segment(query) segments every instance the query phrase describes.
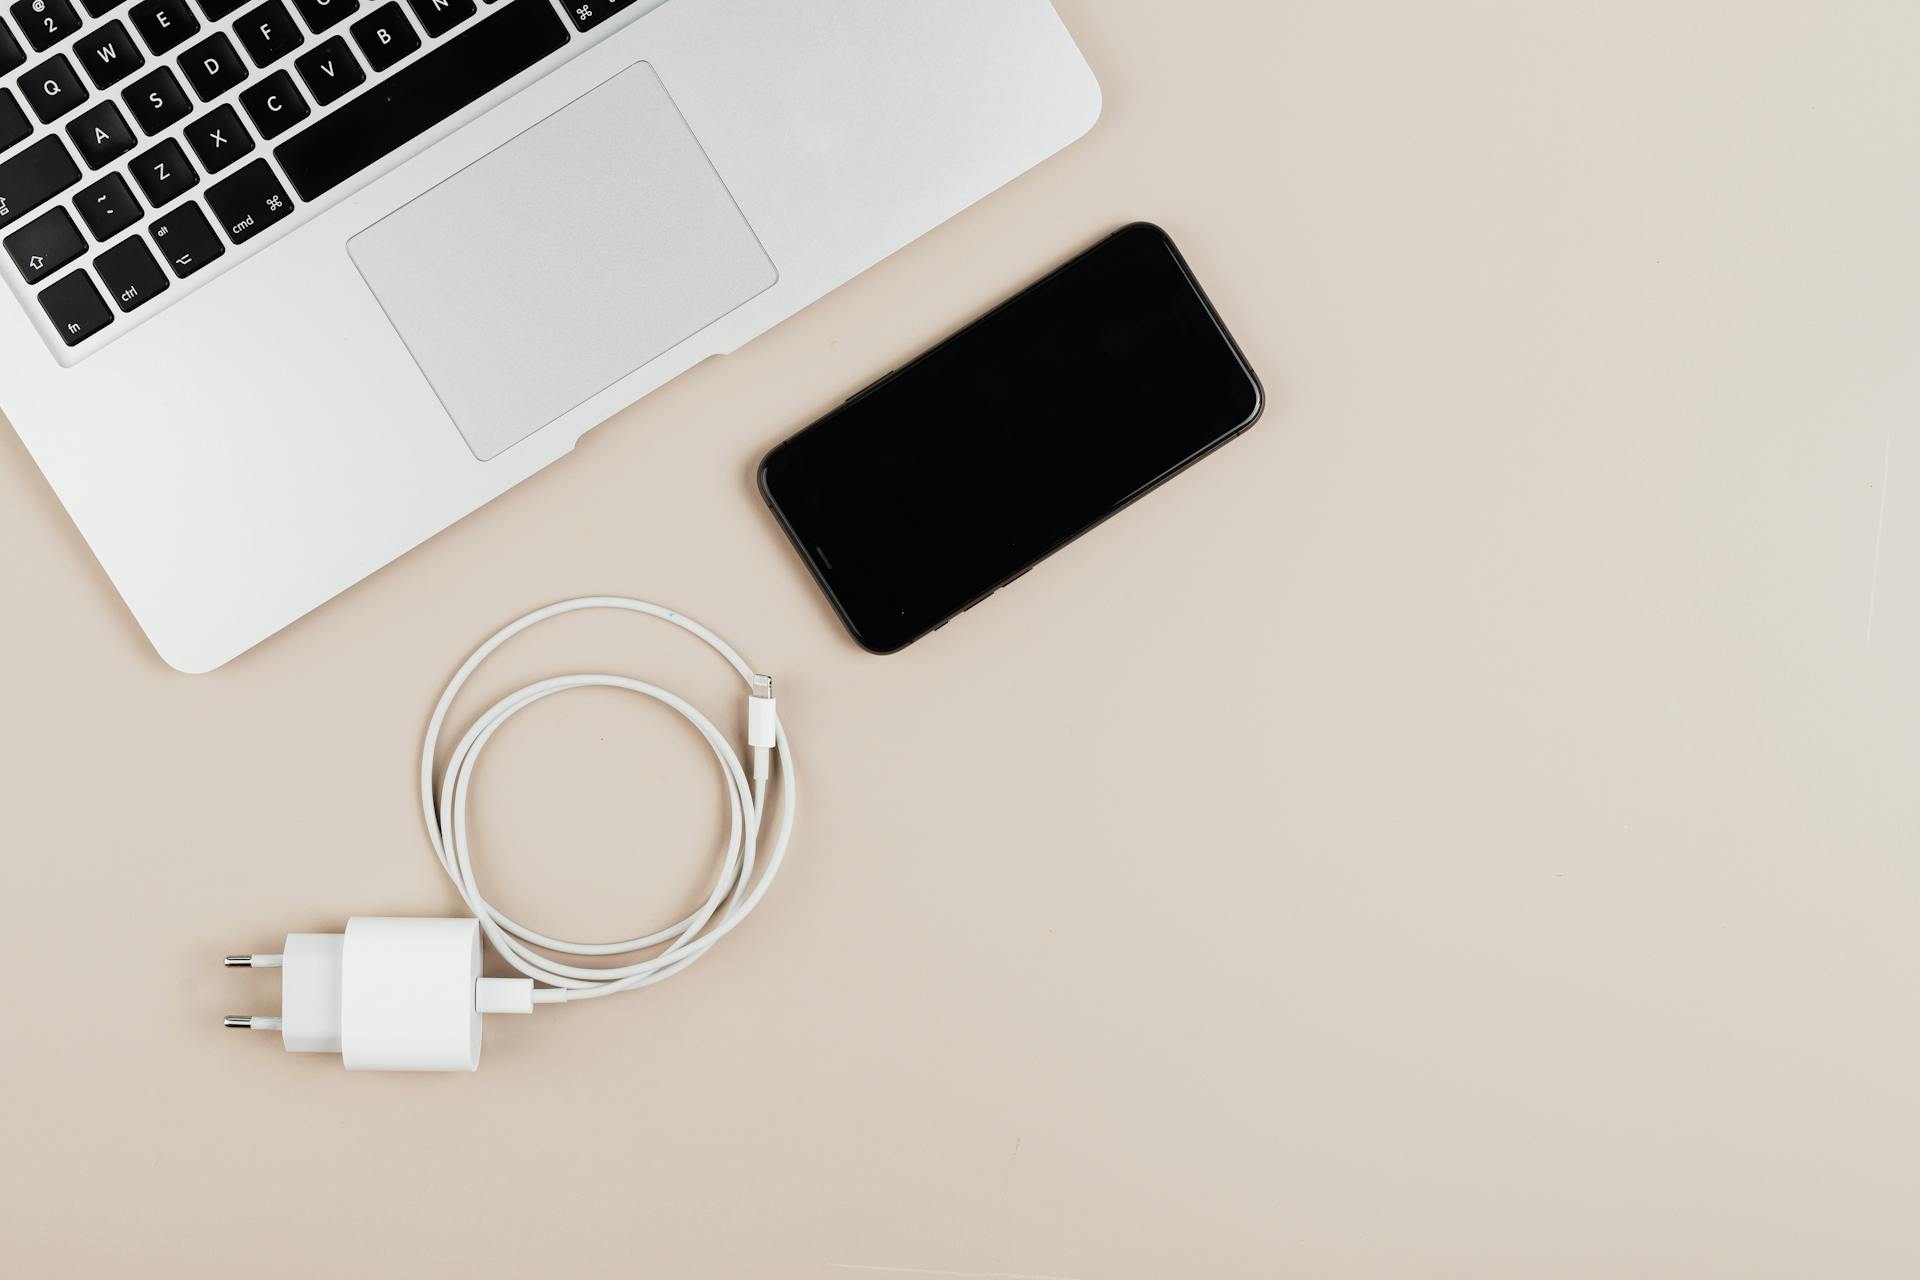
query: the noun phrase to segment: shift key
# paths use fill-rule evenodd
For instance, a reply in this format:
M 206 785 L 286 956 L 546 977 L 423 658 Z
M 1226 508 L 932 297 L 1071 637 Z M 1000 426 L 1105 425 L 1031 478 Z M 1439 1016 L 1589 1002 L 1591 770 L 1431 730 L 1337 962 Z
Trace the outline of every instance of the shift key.
M 207 199 L 216 220 L 234 244 L 242 244 L 287 216 L 292 210 L 293 204 L 265 159 L 258 159 L 207 189 Z
M 6 227 L 79 181 L 80 171 L 59 137 L 48 136 L 0 163 L 0 228 Z

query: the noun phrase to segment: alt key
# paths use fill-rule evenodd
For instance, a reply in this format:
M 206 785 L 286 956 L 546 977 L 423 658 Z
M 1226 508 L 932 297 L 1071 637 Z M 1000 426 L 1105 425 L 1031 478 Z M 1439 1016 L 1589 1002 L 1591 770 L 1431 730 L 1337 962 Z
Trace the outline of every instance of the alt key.
M 184 279 L 224 254 L 224 246 L 199 206 L 189 201 L 150 224 L 149 230 L 162 255 L 176 276 Z

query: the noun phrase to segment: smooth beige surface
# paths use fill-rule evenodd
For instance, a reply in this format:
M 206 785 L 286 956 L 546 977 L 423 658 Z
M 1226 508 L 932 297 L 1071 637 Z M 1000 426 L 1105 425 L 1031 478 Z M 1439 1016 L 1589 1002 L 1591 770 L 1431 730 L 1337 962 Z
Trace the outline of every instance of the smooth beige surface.
M 1920 1266 L 1912 1215 L 1920 1145 L 1920 872 L 1920 110 L 1912 4 L 1062 2 L 1108 92 L 1105 119 L 1084 142 L 731 358 L 704 366 L 587 438 L 578 454 L 216 675 L 181 678 L 153 657 L 13 437 L 0 433 L 1 862 L 0 1269 L 10 1275 L 915 1277 L 1912 1276 Z M 664 600 L 714 625 L 775 675 L 803 769 L 804 813 L 788 871 L 758 916 L 693 971 L 647 993 L 494 1025 L 476 1077 L 366 1077 L 218 1027 L 220 1014 L 273 1009 L 271 977 L 221 971 L 218 956 L 363 913 L 452 910 L 414 812 L 411 765 L 430 702 L 468 647 L 531 604 L 609 590 Z M 845 639 L 753 495 L 752 466 L 782 436 L 1112 226 L 1144 216 L 1174 233 L 1268 384 L 1273 406 L 1250 435 L 922 645 L 880 660 Z M 640 927 L 691 893 L 720 816 L 694 737 L 659 711 L 580 694 L 528 713 L 485 770 L 476 831 L 497 898 L 535 924 L 590 935 Z M 718 694 L 716 667 L 662 628 L 611 618 L 527 639 L 477 693 L 561 669 L 607 666 Z

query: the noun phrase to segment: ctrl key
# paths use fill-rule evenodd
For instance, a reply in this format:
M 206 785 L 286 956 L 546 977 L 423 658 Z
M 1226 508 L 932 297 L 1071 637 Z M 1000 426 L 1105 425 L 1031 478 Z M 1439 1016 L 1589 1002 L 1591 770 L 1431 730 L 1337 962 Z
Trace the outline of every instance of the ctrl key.
M 83 268 L 72 273 L 42 291 L 40 295 L 41 304 L 66 345 L 70 347 L 79 345 L 111 322 L 112 312 Z
M 99 255 L 94 264 L 102 281 L 122 312 L 130 312 L 169 287 L 168 279 L 141 238 L 136 234 Z

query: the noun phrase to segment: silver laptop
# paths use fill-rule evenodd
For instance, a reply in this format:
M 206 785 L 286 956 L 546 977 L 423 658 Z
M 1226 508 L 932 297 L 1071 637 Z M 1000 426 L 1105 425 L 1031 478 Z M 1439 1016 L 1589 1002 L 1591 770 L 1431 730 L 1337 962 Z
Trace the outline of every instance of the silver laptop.
M 183 672 L 214 668 L 568 452 L 587 429 L 706 357 L 731 351 L 1077 138 L 1099 114 L 1098 84 L 1045 0 L 0 0 L 0 280 L 0 404 L 162 657 Z

